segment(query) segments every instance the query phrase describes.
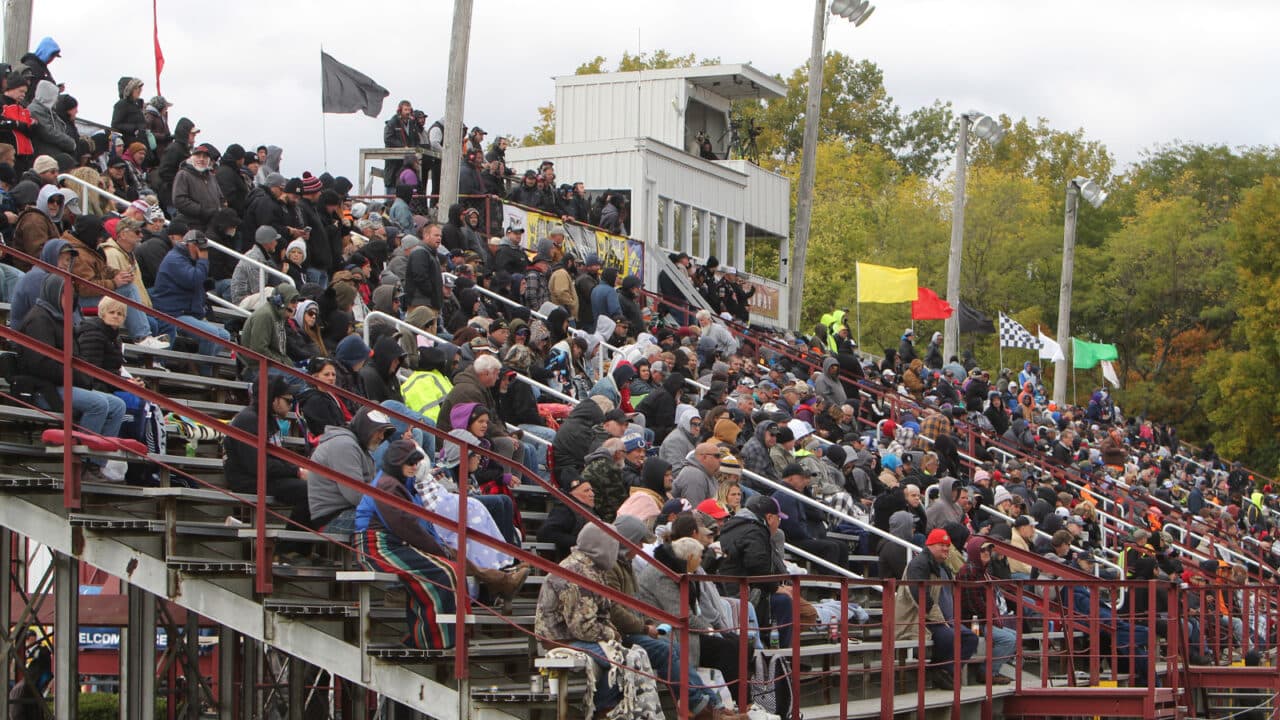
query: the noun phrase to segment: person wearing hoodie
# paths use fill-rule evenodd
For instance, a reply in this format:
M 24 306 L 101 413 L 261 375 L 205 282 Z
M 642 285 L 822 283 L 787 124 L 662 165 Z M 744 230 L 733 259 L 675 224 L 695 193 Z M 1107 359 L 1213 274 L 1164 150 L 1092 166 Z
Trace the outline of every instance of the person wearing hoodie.
M 680 403 L 684 385 L 681 377 L 675 375 L 664 378 L 660 385 L 653 385 L 634 409 L 645 417 L 645 427 L 653 432 L 653 444 L 661 445 L 676 427 L 676 410 Z M 636 386 L 634 381 L 631 386 L 633 394 Z
M 399 342 L 393 336 L 384 336 L 375 343 L 371 359 L 360 371 L 367 398 L 379 403 L 390 401 L 403 403 L 404 399 L 401 389 L 401 385 L 397 374 L 402 363 L 404 354 Z
M 677 406 L 675 416 L 675 429 L 670 432 L 662 443 L 659 449 L 659 457 L 669 463 L 675 471 L 681 470 L 686 463 L 689 455 L 693 451 L 701 433 L 702 425 L 702 419 L 697 409 L 690 405 L 682 404 Z
M 349 478 L 362 480 L 366 484 L 371 483 L 375 476 L 377 467 L 372 454 L 394 431 L 394 426 L 381 411 L 361 407 L 346 426 L 334 425 L 326 426 L 311 456 L 313 461 Z M 313 472 L 307 472 L 307 493 L 313 529 L 344 537 L 354 532 L 356 509 L 364 494 Z
M 177 218 L 183 220 L 192 229 L 204 230 L 215 213 L 223 207 L 223 197 L 212 169 L 212 148 L 205 143 L 193 148 L 189 157 L 183 161 L 174 179 L 172 187 L 172 201 L 178 212 Z
M 997 579 L 991 574 L 991 562 L 997 558 L 996 547 L 986 536 L 972 536 L 965 543 L 965 564 L 955 576 L 960 585 L 960 618 L 977 618 L 984 631 L 991 634 L 992 648 L 991 659 L 991 685 L 1006 685 L 1011 683 L 1012 679 L 1000 674 L 1000 670 L 1011 660 L 1018 645 L 1018 632 L 997 623 L 997 619 L 1010 618 L 1004 595 L 998 590 L 991 594 L 995 605 L 987 606 L 987 584 Z M 986 674 L 986 667 L 979 665 L 979 674 Z
M 550 301 L 565 309 L 571 318 L 577 318 L 579 314 L 579 298 L 574 286 L 574 277 L 576 273 L 576 258 L 571 254 L 567 254 L 551 266 L 551 271 L 548 277 L 548 288 Z
M 771 451 L 778 441 L 778 424 L 772 420 L 766 420 L 758 424 L 753 435 L 743 447 L 739 456 L 745 468 L 753 472 L 776 482 L 780 480 L 771 457 Z M 768 493 L 772 491 L 751 477 L 744 477 L 741 483 L 755 492 Z
M 611 669 L 600 643 L 621 641 L 621 636 L 610 620 L 612 601 L 564 577 L 552 575 L 547 577 L 539 593 L 535 614 L 535 632 L 547 649 L 564 646 L 586 651 L 598 666 L 593 699 L 595 712 L 600 716 L 621 701 L 620 690 L 610 682 Z M 573 577 L 579 575 L 603 585 L 619 559 L 619 542 L 596 525 L 585 525 L 579 533 L 576 544 L 567 558 L 559 564 Z
M 76 154 L 76 136 L 57 115 L 54 106 L 58 96 L 58 87 L 51 82 L 42 80 L 37 85 L 32 99 L 27 108 L 35 122 L 31 129 L 30 135 L 33 146 L 33 150 L 36 155 L 55 155 L 59 153 Z
M 604 413 L 595 401 L 585 400 L 577 404 L 562 423 L 553 441 L 551 450 L 556 472 L 554 477 L 563 489 L 568 471 L 572 471 L 575 476 L 580 475 L 585 467 L 587 455 L 602 444 L 609 434 L 603 430 Z
M 365 495 L 357 506 L 355 544 L 361 564 L 371 570 L 395 573 L 411 595 L 406 618 L 409 630 L 405 645 L 417 648 L 446 649 L 454 646 L 453 623 L 438 623 L 437 613 L 451 614 L 455 611 L 454 592 L 457 581 L 451 560 L 455 554 L 443 545 L 435 527 L 417 516 Z M 424 501 L 416 489 L 418 466 L 427 456 L 412 441 L 403 439 L 393 442 L 383 455 L 380 469 L 372 484 L 380 490 L 406 502 L 421 506 Z M 497 569 L 477 567 L 468 560 L 466 574 L 476 577 L 494 596 L 508 596 L 520 587 L 527 575 L 525 570 L 506 572 Z
M 118 83 L 119 98 L 113 108 L 111 128 L 120 134 L 126 146 L 134 142 L 147 143 L 147 125 L 144 112 L 144 104 L 141 98 L 143 83 L 140 79 L 131 77 L 121 77 Z
M 674 478 L 671 492 L 672 497 L 686 499 L 694 508 L 704 500 L 716 497 L 718 488 L 716 474 L 720 468 L 721 461 L 719 447 L 711 442 L 705 442 L 697 445 L 690 454 L 686 462 Z
M 173 106 L 164 96 L 158 95 L 152 97 L 145 106 L 143 111 L 146 131 L 150 133 L 150 139 L 154 144 L 154 152 L 160 155 L 172 140 L 173 136 L 168 119 L 168 109 Z M 239 155 L 243 160 L 243 149 Z
M 264 302 L 270 291 L 269 287 L 265 288 L 268 293 L 263 293 L 264 288 L 263 284 L 268 278 L 272 281 L 278 281 L 278 276 L 274 275 L 269 276 L 257 265 L 245 260 L 240 260 L 236 265 L 230 277 L 229 296 L 230 301 L 251 312 Z M 271 226 L 265 224 L 256 230 L 254 236 L 254 245 L 244 253 L 247 258 L 272 268 L 277 268 L 275 257 L 280 237 L 279 233 Z
M 626 641 L 644 649 L 655 671 L 662 673 L 675 700 L 679 702 L 681 676 L 679 644 L 658 638 L 655 622 L 615 603 L 611 613 L 614 626 L 624 634 Z M 633 552 L 623 547 L 617 567 L 606 575 L 609 586 L 677 616 L 681 614 L 680 588 L 676 581 L 661 572 L 654 563 L 645 563 L 638 572 L 633 569 Z M 730 652 L 731 640 L 715 635 L 716 626 L 696 612 L 699 605 L 708 601 L 702 597 L 701 583 L 690 583 L 689 598 L 689 620 L 691 628 L 700 632 L 690 634 L 689 667 L 694 668 L 707 664 L 722 671 L 730 694 L 736 694 L 738 675 L 736 652 Z M 696 573 L 701 564 L 703 545 L 694 537 L 683 537 L 672 542 L 656 545 L 655 560 L 668 568 L 678 576 Z M 717 693 L 706 687 L 695 670 L 686 674 L 689 688 L 689 709 L 686 717 L 702 720 L 706 718 L 728 719 L 741 717 L 725 713 Z M 633 543 L 640 544 L 648 532 L 637 519 L 623 517 L 615 524 L 618 532 Z
M 60 46 L 53 38 L 46 36 L 41 39 L 34 50 L 23 55 L 19 61 L 20 67 L 16 67 L 28 84 L 28 93 L 23 102 L 29 103 L 35 91 L 35 86 L 41 81 L 48 81 L 61 91 L 61 87 L 54 79 L 49 69 L 49 65 L 60 56 Z
M 270 297 L 255 310 L 246 321 L 240 335 L 241 344 L 247 349 L 264 355 L 269 359 L 290 367 L 292 362 L 287 353 L 287 320 L 293 313 L 301 299 L 297 289 L 287 283 L 282 283 L 272 291 Z M 251 361 L 245 364 L 242 376 L 251 381 L 258 373 L 258 364 Z M 280 372 L 274 368 L 269 368 L 269 372 Z
M 590 333 L 596 331 L 596 323 L 600 317 L 614 318 L 620 315 L 622 311 L 617 289 L 618 269 L 613 267 L 608 267 L 600 272 L 600 282 L 591 290 L 590 301 L 592 317 L 591 316 L 589 326 L 581 328 Z
M 215 179 L 228 208 L 233 209 L 241 218 L 245 214 L 250 187 L 242 172 L 245 156 L 245 151 L 241 145 L 233 143 L 227 147 L 220 159 L 218 167 L 215 172 Z M 148 106 L 149 112 L 152 106 Z
M 77 418 L 78 430 L 106 437 L 118 437 L 126 410 L 124 401 L 111 393 L 92 390 L 92 380 L 82 373 L 73 372 L 73 386 L 70 390 L 70 405 Z M 41 282 L 40 294 L 15 329 L 34 341 L 59 351 L 63 348 L 64 326 L 63 298 L 64 281 L 61 275 L 47 274 Z M 45 407 L 56 412 L 63 411 L 68 391 L 63 385 L 63 367 L 60 360 L 49 358 L 24 346 L 19 346 L 13 385 L 27 388 L 36 395 Z M 100 470 L 104 461 L 99 458 L 85 459 L 83 480 L 90 482 L 109 482 Z
M 902 579 L 909 560 L 907 548 L 894 542 L 885 541 L 881 543 L 878 554 L 879 576 L 886 579 Z M 914 516 L 906 510 L 898 510 L 891 515 L 888 522 L 888 531 L 894 536 L 908 543 L 914 543 Z
M 314 300 L 301 300 L 286 324 L 286 353 L 293 363 L 299 366 L 305 366 L 312 358 L 322 358 L 328 356 L 329 352 L 320 331 L 318 305 Z
M 183 162 L 188 158 L 195 143 L 195 137 L 198 132 L 193 121 L 184 117 L 179 119 L 175 127 L 173 140 L 165 150 L 160 159 L 157 171 L 157 191 L 161 206 L 168 209 L 173 209 L 173 185 Z
M 954 477 L 944 476 L 938 482 L 939 495 L 926 509 L 927 525 L 928 529 L 943 527 L 949 523 L 964 523 L 966 519 L 966 512 L 957 502 L 962 489 Z
M 644 522 L 647 526 L 652 527 L 664 504 L 669 500 L 673 479 L 670 464 L 658 457 L 648 457 L 641 466 L 641 480 L 639 484 L 630 488 L 629 496 L 617 510 L 618 518 L 626 516 L 634 517 Z
M 282 148 L 274 145 L 268 145 L 266 149 L 266 157 L 260 165 L 254 179 L 254 186 L 268 187 L 269 176 L 273 174 L 281 174 Z
M 839 407 L 843 405 L 849 400 L 844 386 L 839 377 L 840 371 L 840 365 L 838 359 L 832 356 L 828 356 L 823 361 L 821 374 L 814 381 L 814 388 L 817 395 L 825 400 L 831 405 Z
M 22 209 L 15 224 L 12 239 L 12 246 L 27 255 L 40 256 L 45 243 L 60 236 L 61 232 L 55 223 L 54 210 L 49 207 L 52 201 L 56 209 L 56 213 L 60 218 L 62 198 L 55 185 L 44 185 L 39 187 L 33 207 Z M 18 258 L 14 258 L 13 263 L 18 269 L 26 271 L 31 268 L 30 264 Z
M 25 317 L 29 309 L 34 306 L 40 295 L 43 279 L 49 274 L 44 268 L 32 267 L 17 283 L 10 299 L 10 308 L 7 326 L 16 328 Z M 78 252 L 67 241 L 60 238 L 55 238 L 45 243 L 41 251 L 40 259 L 45 263 L 69 270 Z

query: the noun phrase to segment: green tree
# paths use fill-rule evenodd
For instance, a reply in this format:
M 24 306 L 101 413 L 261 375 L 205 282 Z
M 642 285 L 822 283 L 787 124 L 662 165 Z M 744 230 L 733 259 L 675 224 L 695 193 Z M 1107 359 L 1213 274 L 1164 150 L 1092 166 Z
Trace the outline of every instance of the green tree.
M 1280 179 L 1266 176 L 1257 186 L 1242 193 L 1240 202 L 1233 212 L 1227 247 L 1235 263 L 1238 280 L 1237 309 L 1240 319 L 1233 332 L 1229 346 L 1208 354 L 1195 378 L 1204 396 L 1207 414 L 1213 428 L 1210 436 L 1221 453 L 1228 457 L 1242 458 L 1256 467 L 1275 469 L 1280 450 L 1275 429 L 1280 419 L 1280 411 L 1269 389 L 1280 385 L 1280 325 L 1275 321 L 1280 315 Z

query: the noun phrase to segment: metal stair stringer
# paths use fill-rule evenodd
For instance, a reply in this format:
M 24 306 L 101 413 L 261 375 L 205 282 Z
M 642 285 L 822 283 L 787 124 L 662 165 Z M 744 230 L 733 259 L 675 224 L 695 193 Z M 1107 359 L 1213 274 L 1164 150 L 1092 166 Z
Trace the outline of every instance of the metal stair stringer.
M 438 720 L 459 720 L 459 692 L 396 664 L 361 656 L 360 648 L 308 625 L 304 622 L 265 611 L 261 602 L 199 577 L 183 576 L 177 596 L 167 596 L 168 569 L 165 561 L 99 532 L 71 527 L 66 516 L 13 493 L 5 495 L 4 512 L 0 514 L 0 525 L 64 554 L 71 555 L 122 580 L 280 650 Z M 513 717 L 487 708 L 486 717 Z M 367 664 L 369 681 L 362 681 L 362 662 Z

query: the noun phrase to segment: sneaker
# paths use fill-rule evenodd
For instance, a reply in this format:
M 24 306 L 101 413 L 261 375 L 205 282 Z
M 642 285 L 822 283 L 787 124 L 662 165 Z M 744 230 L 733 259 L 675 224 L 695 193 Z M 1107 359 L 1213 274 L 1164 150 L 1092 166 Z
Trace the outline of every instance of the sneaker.
M 150 349 L 168 349 L 170 346 L 169 339 L 152 336 L 148 336 L 134 342 L 138 346 Z
M 86 463 L 81 472 L 81 482 L 105 484 L 119 484 L 123 482 L 123 478 L 119 479 L 114 479 L 104 474 L 101 466 L 93 464 Z
M 750 720 L 780 720 L 780 716 L 774 713 L 770 713 L 758 704 L 753 703 L 749 708 L 746 717 Z

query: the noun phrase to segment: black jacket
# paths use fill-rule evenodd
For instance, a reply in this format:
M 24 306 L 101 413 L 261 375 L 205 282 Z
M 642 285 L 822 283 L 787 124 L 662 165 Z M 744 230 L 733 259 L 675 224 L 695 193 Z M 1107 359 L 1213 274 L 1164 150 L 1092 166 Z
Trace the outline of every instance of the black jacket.
M 682 384 L 681 380 L 677 379 L 672 382 L 664 382 L 662 386 L 654 387 L 635 408 L 637 412 L 643 414 L 647 427 L 653 431 L 655 435 L 654 443 L 659 446 L 675 426 L 676 399 L 669 390 L 669 386 Z
M 120 132 L 126 146 L 134 142 L 141 142 L 146 145 L 146 125 L 142 99 L 121 98 L 114 105 L 111 123 L 111 127 Z
M 438 311 L 443 307 L 443 280 L 441 268 L 435 250 L 424 245 L 420 245 L 410 250 L 405 281 L 405 308 L 411 308 L 418 305 L 426 305 Z
M 59 361 L 50 359 L 24 346 L 19 345 L 14 384 L 40 394 L 54 411 L 61 411 L 62 403 L 57 391 L 63 380 L 63 364 Z M 43 343 L 60 351 L 63 347 L 63 321 L 41 305 L 34 305 L 19 324 L 17 330 L 33 340 Z M 77 372 L 73 381 L 75 387 L 89 388 L 90 379 Z M 52 299 L 59 291 L 48 290 L 42 285 L 42 296 L 48 294 Z
M 596 428 L 604 421 L 604 413 L 596 403 L 591 401 L 584 401 L 575 406 L 563 423 L 552 444 L 552 452 L 558 480 L 562 477 L 563 471 L 571 469 L 580 472 L 584 469 L 587 454 L 602 443 L 603 439 L 597 437 Z
M 510 273 L 525 273 L 528 265 L 528 258 L 523 248 L 514 247 L 504 240 L 494 254 L 494 270 Z
M 290 213 L 284 202 L 276 199 L 265 187 L 255 187 L 249 191 L 245 201 L 245 211 L 242 215 L 243 220 L 239 232 L 242 242 L 251 243 L 258 228 L 265 225 L 273 227 L 281 236 L 282 240 L 289 237 L 288 228 L 290 221 Z M 308 247 L 308 260 L 310 260 L 310 251 Z
M 391 400 L 404 403 L 400 383 L 392 369 L 393 362 L 402 356 L 403 350 L 395 337 L 385 335 L 375 344 L 373 356 L 361 369 L 359 373 L 365 387 L 365 397 L 379 403 Z
M 555 547 L 555 555 L 553 559 L 559 561 L 568 555 L 572 547 L 577 544 L 577 538 L 579 533 L 586 524 L 586 514 L 593 512 L 584 506 L 579 506 L 576 513 L 565 504 L 556 502 L 551 508 L 539 529 L 538 536 L 541 541 L 554 543 Z
M 215 175 L 218 186 L 228 207 L 235 211 L 239 217 L 244 218 L 250 189 L 248 183 L 236 164 L 227 163 L 218 165 Z
M 738 514 L 726 520 L 720 535 L 720 543 L 725 556 L 719 567 L 719 574 L 728 576 L 751 577 L 770 575 L 775 573 L 773 560 L 774 556 L 770 531 L 763 521 L 752 516 Z M 777 583 L 768 583 L 760 586 L 770 592 L 777 587 Z M 737 596 L 737 587 L 731 589 L 733 598 Z
M 93 365 L 113 373 L 118 374 L 124 363 L 118 330 L 107 325 L 98 317 L 87 318 L 78 326 L 75 339 L 77 357 Z M 92 378 L 87 378 L 91 389 L 109 393 L 114 392 L 116 387 Z
M 255 492 L 257 487 L 257 452 L 254 447 L 227 436 L 224 440 L 226 459 L 224 467 L 224 476 L 228 486 L 233 492 Z M 281 480 L 298 480 L 298 466 L 278 458 L 267 456 L 267 488 Z M 256 404 L 247 407 L 239 412 L 231 422 L 233 427 L 255 435 L 260 431 Z M 269 433 L 274 424 L 274 419 L 268 418 Z
M 157 176 L 159 180 L 157 190 L 162 208 L 172 206 L 172 190 L 174 180 L 181 165 L 190 155 L 190 148 L 187 141 L 195 125 L 190 119 L 183 117 L 178 121 L 174 131 L 174 139 L 165 150 L 161 157 L 157 172 Z
M 331 274 L 341 269 L 342 259 L 342 239 L 336 220 L 325 213 L 310 200 L 303 198 L 297 202 L 297 209 L 302 219 L 303 227 L 311 227 L 312 231 L 306 242 L 307 249 L 305 267 L 321 270 L 327 274 Z M 287 233 L 281 233 L 287 238 Z
M 154 287 L 156 279 L 156 274 L 161 263 L 172 247 L 167 235 L 160 235 L 150 235 L 143 240 L 135 250 L 134 256 L 138 263 L 144 286 L 148 288 Z
M 505 393 L 498 392 L 497 397 L 499 411 L 502 421 L 516 425 L 526 424 L 540 426 L 545 426 L 545 422 L 538 411 L 537 402 L 533 395 L 531 387 L 523 382 L 517 380 L 512 382 Z

